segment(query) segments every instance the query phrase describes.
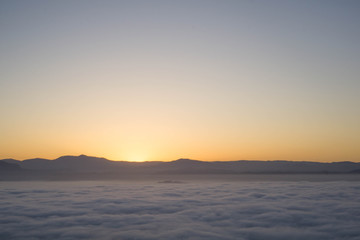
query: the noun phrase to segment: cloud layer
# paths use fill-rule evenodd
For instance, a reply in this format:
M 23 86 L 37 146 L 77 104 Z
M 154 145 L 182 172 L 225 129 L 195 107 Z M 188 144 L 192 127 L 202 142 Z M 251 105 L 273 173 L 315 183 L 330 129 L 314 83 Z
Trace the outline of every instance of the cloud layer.
M 240 239 L 258 240 L 267 239 L 317 239 L 360 239 L 360 186 L 358 182 L 225 182 L 218 183 L 210 182 L 179 182 L 165 181 L 160 182 L 2 182 L 0 193 L 0 239 L 61 239 L 65 240 L 78 239 L 147 239 Z

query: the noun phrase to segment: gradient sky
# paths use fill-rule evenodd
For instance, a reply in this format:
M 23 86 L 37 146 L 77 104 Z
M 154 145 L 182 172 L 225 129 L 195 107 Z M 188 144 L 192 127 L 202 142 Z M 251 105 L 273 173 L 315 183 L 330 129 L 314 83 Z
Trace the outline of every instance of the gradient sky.
M 0 0 L 0 158 L 26 159 L 35 157 L 54 158 L 64 155 L 84 154 L 104 157 L 115 160 L 143 161 L 156 160 L 168 161 L 182 157 L 203 160 L 277 159 L 323 161 L 360 161 L 360 1 L 345 0 L 293 1 L 210 1 L 147 1 L 80 1 L 6 1 Z

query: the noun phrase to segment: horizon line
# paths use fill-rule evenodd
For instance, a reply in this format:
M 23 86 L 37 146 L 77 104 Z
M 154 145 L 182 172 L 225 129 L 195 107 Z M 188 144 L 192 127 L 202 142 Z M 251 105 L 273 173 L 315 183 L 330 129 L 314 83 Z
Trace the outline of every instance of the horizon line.
M 6 158 L 0 159 L 1 160 L 10 160 L 23 161 L 37 159 L 41 159 L 51 161 L 56 160 L 63 157 L 84 157 L 95 158 L 104 159 L 109 161 L 120 162 L 142 163 L 159 162 L 172 162 L 180 160 L 186 160 L 202 162 L 232 162 L 245 161 L 272 162 L 281 162 L 279 161 L 288 162 L 304 162 L 325 163 L 339 163 L 344 162 L 359 163 L 360 161 L 348 161 L 344 160 L 334 161 L 320 161 L 298 160 L 291 160 L 285 159 L 267 160 L 262 159 L 250 160 L 246 159 L 232 160 L 202 160 L 187 158 L 183 158 L 183 157 L 176 159 L 165 161 L 158 160 L 148 161 L 142 161 L 120 160 L 114 160 L 103 157 L 93 156 L 88 155 L 84 154 L 79 154 L 81 155 L 63 155 L 59 157 L 52 159 L 44 158 L 40 157 L 28 158 L 20 160 L 13 158 Z

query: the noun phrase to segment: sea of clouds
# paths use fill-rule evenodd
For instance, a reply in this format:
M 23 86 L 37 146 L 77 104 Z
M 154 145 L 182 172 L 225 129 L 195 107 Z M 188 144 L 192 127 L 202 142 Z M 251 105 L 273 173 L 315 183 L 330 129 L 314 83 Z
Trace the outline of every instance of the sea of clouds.
M 77 239 L 117 239 L 121 240 L 140 239 L 208 239 L 237 239 L 261 240 L 268 239 L 304 239 L 308 240 L 335 239 L 360 239 L 360 182 L 337 181 L 333 182 L 281 182 L 277 181 L 257 182 L 252 181 L 226 182 L 203 182 L 199 181 L 185 182 L 143 182 L 89 181 L 65 182 L 0 182 L 0 239 L 37 239 L 60 239 L 64 240 Z

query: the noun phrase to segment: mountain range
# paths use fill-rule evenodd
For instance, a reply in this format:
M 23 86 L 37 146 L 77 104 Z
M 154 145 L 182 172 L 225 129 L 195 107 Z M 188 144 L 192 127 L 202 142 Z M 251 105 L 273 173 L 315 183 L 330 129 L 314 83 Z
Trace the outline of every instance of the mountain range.
M 138 162 L 116 161 L 109 160 L 105 158 L 92 157 L 84 155 L 78 156 L 63 156 L 53 160 L 39 158 L 29 159 L 21 161 L 12 159 L 6 159 L 0 160 L 0 180 L 15 179 L 26 179 L 47 178 L 52 176 L 56 179 L 83 177 L 88 178 L 117 178 L 133 176 L 156 175 L 228 175 L 251 174 L 298 174 L 302 173 L 311 174 L 320 173 L 324 174 L 355 173 L 360 173 L 360 163 L 352 162 L 334 162 L 330 163 L 302 161 L 285 161 L 281 160 L 275 161 L 250 161 L 246 160 L 232 161 L 220 161 L 210 162 L 187 159 L 180 159 L 168 162 L 152 161 L 154 162 Z

